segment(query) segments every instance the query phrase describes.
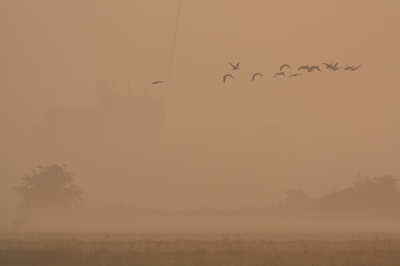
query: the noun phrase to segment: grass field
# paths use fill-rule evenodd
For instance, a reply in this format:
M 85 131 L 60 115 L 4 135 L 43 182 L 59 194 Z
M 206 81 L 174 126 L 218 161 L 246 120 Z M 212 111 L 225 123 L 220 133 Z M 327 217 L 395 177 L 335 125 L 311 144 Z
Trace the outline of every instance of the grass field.
M 319 265 L 340 266 L 344 265 L 367 266 L 387 265 L 396 266 L 400 265 L 400 242 L 398 235 L 380 234 L 302 234 L 291 233 L 273 234 L 259 234 L 253 233 L 243 234 L 123 234 L 36 234 L 20 233 L 22 234 L 0 234 L 0 265 L 138 265 L 254 265 L 272 265 L 315 266 Z

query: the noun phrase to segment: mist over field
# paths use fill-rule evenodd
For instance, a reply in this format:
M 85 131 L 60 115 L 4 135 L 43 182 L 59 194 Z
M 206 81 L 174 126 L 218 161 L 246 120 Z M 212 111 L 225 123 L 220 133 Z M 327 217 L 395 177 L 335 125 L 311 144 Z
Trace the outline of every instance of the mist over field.
M 398 1 L 238 1 L 234 0 L 198 1 L 13 1 L 0 1 L 0 232 L 205 232 L 347 231 L 398 232 L 400 197 L 397 181 L 400 177 L 400 77 L 398 69 L 400 33 L 399 29 L 400 5 Z M 38 170 L 38 166 L 65 165 L 65 171 L 73 173 L 73 181 L 82 192 L 81 207 L 68 212 L 60 209 L 51 214 L 20 208 L 21 198 L 14 188 L 20 187 L 24 176 Z M 320 66 L 316 71 L 298 70 L 301 65 Z M 324 63 L 338 66 L 336 70 L 325 67 Z M 238 70 L 231 66 L 239 63 Z

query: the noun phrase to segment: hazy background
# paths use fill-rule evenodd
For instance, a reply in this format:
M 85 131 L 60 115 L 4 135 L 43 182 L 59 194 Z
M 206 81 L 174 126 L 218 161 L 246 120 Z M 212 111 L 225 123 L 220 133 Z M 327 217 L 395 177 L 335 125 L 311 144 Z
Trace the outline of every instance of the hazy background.
M 44 123 L 46 107 L 64 107 L 97 106 L 94 88 L 95 80 L 111 80 L 115 82 L 115 92 L 127 97 L 129 81 L 132 95 L 143 95 L 146 88 L 157 94 L 150 82 L 165 77 L 163 62 L 168 62 L 176 1 L 16 1 L 0 0 L 0 207 L 13 207 L 18 200 L 12 188 L 21 184 L 21 177 L 39 165 L 67 164 L 67 169 L 75 174 L 75 182 L 83 190 L 85 206 L 130 206 L 171 210 L 200 208 L 205 204 L 216 209 L 252 207 L 266 207 L 284 198 L 285 190 L 301 187 L 312 196 L 322 196 L 333 186 L 348 187 L 356 175 L 380 176 L 388 173 L 400 178 L 400 77 L 399 73 L 400 1 L 245 1 L 221 0 L 183 1 L 166 104 L 166 124 L 161 141 L 135 149 L 119 140 L 104 139 L 104 150 L 97 147 L 81 149 L 79 144 L 58 149 L 44 149 L 32 142 L 31 129 Z M 293 74 L 301 64 L 319 64 L 323 71 L 294 78 L 273 77 L 283 63 L 291 64 Z M 357 71 L 326 71 L 321 63 L 338 62 L 339 66 L 362 65 Z M 235 78 L 224 84 L 221 77 L 229 72 Z M 251 75 L 256 72 L 264 73 L 264 77 L 251 82 Z M 240 62 L 240 70 L 232 71 L 229 62 Z

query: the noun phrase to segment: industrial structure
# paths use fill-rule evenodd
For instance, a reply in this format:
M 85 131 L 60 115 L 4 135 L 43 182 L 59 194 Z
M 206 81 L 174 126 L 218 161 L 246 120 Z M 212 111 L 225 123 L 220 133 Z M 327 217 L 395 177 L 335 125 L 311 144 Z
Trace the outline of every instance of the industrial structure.
M 35 130 L 38 133 L 43 136 L 43 132 L 48 136 L 56 137 L 59 136 L 72 136 L 77 137 L 91 135 L 91 136 L 114 135 L 130 135 L 134 137 L 136 133 L 142 133 L 158 131 L 159 132 L 163 130 L 165 122 L 165 97 L 138 96 L 134 97 L 122 97 L 113 92 L 113 82 L 107 81 L 97 81 L 95 89 L 95 94 L 97 98 L 97 107 L 51 107 L 46 109 L 46 116 L 45 123 Z

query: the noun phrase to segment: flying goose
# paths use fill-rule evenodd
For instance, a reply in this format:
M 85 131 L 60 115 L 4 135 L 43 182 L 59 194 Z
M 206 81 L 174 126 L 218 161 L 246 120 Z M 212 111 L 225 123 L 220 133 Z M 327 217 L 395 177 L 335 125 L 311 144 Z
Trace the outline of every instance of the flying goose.
M 239 61 L 236 66 L 229 62 L 230 65 L 232 66 L 233 70 L 237 70 L 239 67 Z
M 276 73 L 274 77 L 274 79 L 277 75 L 281 75 L 285 76 L 284 72 L 278 72 L 280 73 Z
M 321 63 L 324 64 L 326 67 L 326 69 L 331 68 L 333 68 L 333 63 L 329 64 L 330 63 Z
M 315 65 L 310 67 L 311 71 L 308 72 L 310 72 L 314 70 L 315 69 L 319 71 L 320 72 L 321 72 L 320 68 L 318 68 L 320 67 Z
M 332 62 L 331 64 L 325 63 L 321 63 L 324 64 L 326 67 L 326 69 L 330 69 L 334 71 L 341 69 L 342 68 L 338 68 L 337 66 L 339 62 L 336 62 L 336 63 L 334 66 Z
M 257 75 L 264 76 L 260 73 L 255 73 L 254 75 L 253 73 L 252 80 L 253 82 L 254 80 Z
M 298 70 L 299 71 L 303 69 L 308 70 L 306 71 L 311 72 L 315 69 L 318 69 L 316 70 L 321 71 L 318 66 L 315 65 L 310 67 L 311 66 L 305 65 L 303 65 L 299 67 Z
M 302 74 L 293 74 L 288 77 L 294 77 L 304 75 Z
M 281 72 L 284 67 L 287 67 L 292 68 L 287 64 L 282 65 L 280 68 L 280 70 Z
M 164 81 L 156 81 L 152 82 L 152 84 L 155 84 L 164 83 Z
M 226 78 L 229 77 L 233 78 L 233 76 L 231 74 L 227 74 L 223 76 L 223 82 L 226 83 Z
M 344 70 L 348 70 L 353 71 L 357 70 L 361 65 L 360 65 L 356 67 L 354 66 L 348 66 L 345 68 L 344 69 Z
M 298 70 L 299 71 L 303 69 L 305 69 L 309 72 L 311 72 L 312 71 L 310 67 L 307 65 L 303 65 L 299 67 Z

